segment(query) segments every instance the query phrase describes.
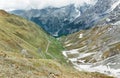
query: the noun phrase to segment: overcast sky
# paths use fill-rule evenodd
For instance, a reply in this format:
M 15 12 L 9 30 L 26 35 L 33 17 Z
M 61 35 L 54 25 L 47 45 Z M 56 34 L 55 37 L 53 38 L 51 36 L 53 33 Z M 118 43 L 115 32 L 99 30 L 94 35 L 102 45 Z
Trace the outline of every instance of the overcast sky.
M 48 6 L 59 7 L 74 3 L 78 5 L 78 4 L 82 5 L 85 1 L 86 2 L 91 4 L 93 2 L 90 2 L 94 0 L 0 0 L 0 9 L 8 10 L 21 9 L 29 9 L 33 8 L 36 9 L 40 9 Z

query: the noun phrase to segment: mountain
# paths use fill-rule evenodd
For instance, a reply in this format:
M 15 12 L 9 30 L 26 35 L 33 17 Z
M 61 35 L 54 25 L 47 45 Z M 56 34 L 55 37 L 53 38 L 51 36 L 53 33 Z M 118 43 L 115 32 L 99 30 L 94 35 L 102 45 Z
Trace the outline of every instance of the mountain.
M 108 16 L 104 17 L 105 18 L 98 22 L 99 26 L 101 24 L 108 24 L 115 25 L 119 24 L 120 20 L 119 16 L 120 18 L 120 12 L 119 7 L 120 9 L 120 3 L 119 5 L 120 2 L 116 2 L 114 6 L 117 4 L 118 4 L 114 9 L 114 10 L 110 12 Z
M 83 27 L 88 28 L 89 28 L 99 23 L 100 23 L 101 19 L 105 19 L 107 17 L 111 16 L 111 13 L 116 12 L 120 13 L 119 12 L 119 8 L 117 9 L 115 8 L 119 7 L 120 3 L 120 0 L 108 0 L 110 1 L 106 0 L 98 0 L 95 5 L 87 9 L 84 13 L 84 14 L 77 18 L 73 23 L 73 25 L 77 25 L 81 26 L 78 24 L 82 22 L 82 24 L 86 25 Z
M 79 70 L 83 70 L 91 72 L 95 72 L 95 71 L 103 73 L 114 76 L 118 78 L 120 77 L 120 58 L 119 60 L 120 52 L 120 23 L 118 24 L 119 23 L 112 25 L 99 25 L 91 28 L 87 30 L 82 30 L 73 34 L 71 34 L 67 36 L 65 36 L 60 39 L 66 49 L 63 53 L 64 55 L 68 60 L 75 68 Z
M 100 23 L 101 19 L 105 19 L 107 17 L 111 16 L 112 13 L 115 12 L 119 11 L 119 7 L 118 9 L 114 9 L 119 6 L 120 2 L 119 0 L 94 0 L 94 2 L 93 4 L 89 4 L 85 3 L 82 5 L 76 5 L 72 4 L 58 8 L 52 7 L 50 7 L 42 9 L 34 9 L 28 10 L 21 12 L 23 10 L 19 11 L 18 9 L 16 13 L 16 10 L 11 12 L 11 13 L 19 15 L 33 21 L 34 22 L 41 26 L 42 26 L 43 29 L 53 36 L 60 37 L 58 36 L 66 35 L 72 33 L 73 33 L 82 29 L 88 29 L 97 24 Z M 117 13 L 119 14 L 119 12 Z M 117 16 L 119 17 L 119 15 Z
M 76 31 L 76 29 L 74 30 L 70 30 L 75 27 L 73 26 L 69 26 L 69 24 L 75 20 L 75 19 L 81 15 L 81 13 L 85 11 L 85 9 L 87 9 L 90 5 L 85 4 L 82 8 L 81 6 L 81 9 L 78 7 L 73 4 L 65 6 L 59 8 L 51 7 L 46 8 L 42 9 L 38 10 L 40 9 L 33 9 L 26 11 L 21 12 L 22 10 L 21 11 L 19 10 L 12 11 L 11 13 L 19 15 L 32 21 L 41 26 L 42 26 L 42 28 L 50 34 L 57 37 L 58 36 L 64 35 Z M 80 13 L 79 8 L 81 11 Z
M 61 52 L 63 49 L 63 48 L 59 42 L 54 38 L 47 34 L 46 33 L 44 30 L 32 22 L 29 21 L 24 19 L 24 18 L 11 14 L 8 13 L 2 10 L 0 10 L 0 77 L 3 78 L 75 78 L 73 77 L 80 78 L 114 78 L 112 77 L 106 76 L 102 74 L 96 73 L 94 73 L 80 72 L 72 68 L 71 66 L 64 62 L 65 60 Z

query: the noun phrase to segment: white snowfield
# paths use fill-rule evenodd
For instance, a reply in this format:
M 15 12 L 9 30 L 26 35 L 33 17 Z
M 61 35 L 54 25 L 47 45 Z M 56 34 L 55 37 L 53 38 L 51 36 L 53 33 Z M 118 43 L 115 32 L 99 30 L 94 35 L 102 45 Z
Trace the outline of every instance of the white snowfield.
M 87 53 L 81 53 L 80 54 L 79 49 L 72 49 L 74 50 L 64 51 L 63 50 L 63 55 L 68 58 L 68 59 L 73 65 L 73 67 L 80 71 L 95 72 L 103 73 L 104 74 L 115 77 L 116 78 L 120 78 L 120 68 L 117 68 L 117 69 L 110 67 L 113 66 L 117 66 L 118 65 L 119 67 L 120 63 L 120 62 L 115 61 L 114 63 L 114 59 L 112 62 L 109 62 L 110 60 L 116 57 L 118 57 L 116 59 L 120 57 L 120 55 L 119 55 L 105 59 L 105 60 L 95 63 L 84 63 L 84 60 L 80 60 L 80 58 L 83 58 L 91 55 L 96 53 L 97 52 Z M 70 54 L 76 54 L 77 53 L 78 54 L 79 52 L 79 56 L 78 57 L 74 57 L 72 58 L 67 55 Z M 79 59 L 80 63 L 79 64 L 77 59 Z

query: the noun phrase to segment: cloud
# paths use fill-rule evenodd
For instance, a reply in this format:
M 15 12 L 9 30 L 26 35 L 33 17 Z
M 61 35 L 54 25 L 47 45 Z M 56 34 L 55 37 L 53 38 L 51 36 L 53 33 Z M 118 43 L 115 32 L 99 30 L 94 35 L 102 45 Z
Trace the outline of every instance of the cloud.
M 17 9 L 24 9 L 28 6 L 29 2 L 29 0 L 0 0 L 0 9 L 8 10 Z
M 82 5 L 85 1 L 87 3 L 91 3 L 91 0 L 0 0 L 0 9 L 8 10 L 21 9 L 29 9 L 34 8 L 35 9 L 39 9 L 50 6 L 57 7 L 59 7 L 74 3 L 74 4 L 79 5 L 77 4 Z

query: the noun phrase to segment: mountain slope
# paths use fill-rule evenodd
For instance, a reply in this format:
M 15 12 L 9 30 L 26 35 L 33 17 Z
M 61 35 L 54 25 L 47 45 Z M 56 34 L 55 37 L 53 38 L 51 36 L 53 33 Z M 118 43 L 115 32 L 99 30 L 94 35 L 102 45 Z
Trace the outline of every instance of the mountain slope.
M 74 78 L 72 77 L 81 78 L 113 78 L 101 74 L 95 73 L 93 73 L 79 72 L 67 65 L 66 67 L 62 67 L 64 66 L 59 63 L 62 62 L 63 64 L 64 60 L 64 59 L 62 55 L 61 54 L 61 50 L 63 50 L 63 49 L 58 41 L 44 32 L 44 31 L 35 24 L 20 17 L 13 15 L 9 14 L 2 10 L 0 10 L 0 78 Z M 47 40 L 48 42 L 49 40 L 49 46 L 48 44 Z
M 65 48 L 67 48 L 65 52 L 64 50 L 63 53 L 68 59 L 75 67 L 76 68 L 80 70 L 82 69 L 88 71 L 97 71 L 103 73 L 104 73 L 115 76 L 119 78 L 120 74 L 119 75 L 120 69 L 120 65 L 119 61 L 120 61 L 118 58 L 119 58 L 120 50 L 120 24 L 116 25 L 112 25 L 96 26 L 90 29 L 86 30 L 81 30 L 81 31 L 70 35 L 66 37 L 63 37 L 61 41 L 62 41 Z M 100 69 L 103 68 L 105 69 Z
M 11 15 L 3 11 L 0 11 L 0 40 L 1 40 L 0 44 L 0 48 L 5 51 L 11 51 L 20 53 L 25 52 L 27 52 L 27 57 L 31 57 L 38 58 L 40 57 L 43 58 L 43 55 L 40 55 L 43 53 L 45 55 L 44 58 L 60 59 L 63 61 L 63 58 L 61 52 L 63 49 L 61 45 L 57 40 L 45 33 L 45 31 L 35 24 L 24 19 L 20 17 L 13 15 Z M 53 55 L 55 57 L 52 57 Z M 52 53 L 52 56 L 51 55 Z

